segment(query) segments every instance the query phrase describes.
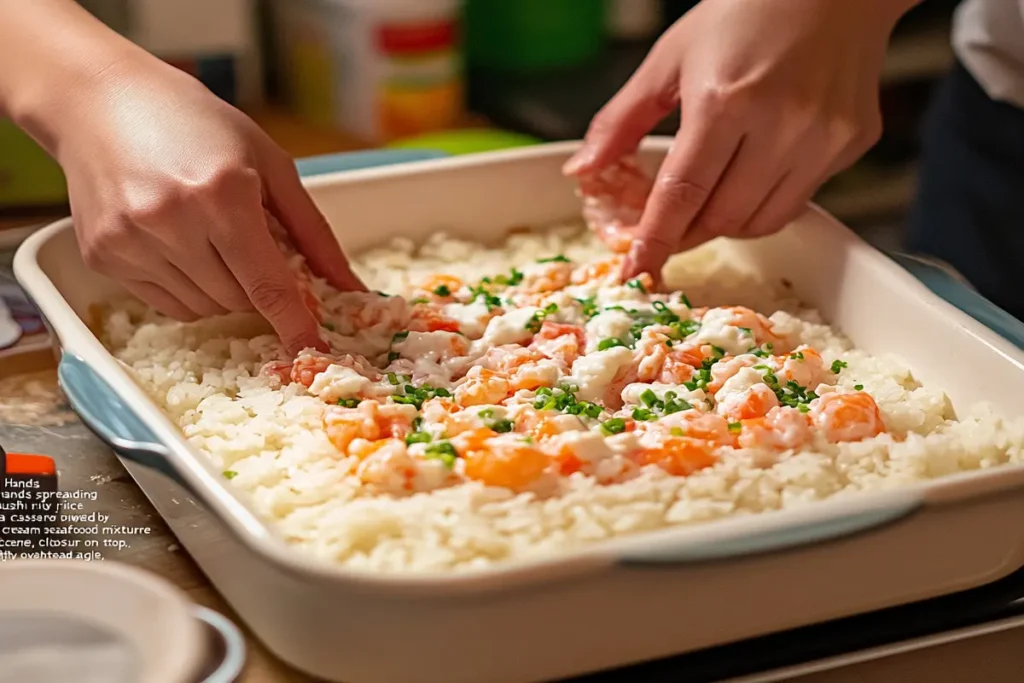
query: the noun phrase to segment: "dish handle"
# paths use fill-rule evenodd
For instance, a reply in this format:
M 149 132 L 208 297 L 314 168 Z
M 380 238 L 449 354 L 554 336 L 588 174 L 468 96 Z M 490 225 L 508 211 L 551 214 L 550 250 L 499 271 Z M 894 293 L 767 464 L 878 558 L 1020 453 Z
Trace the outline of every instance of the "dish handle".
M 935 294 L 1020 348 L 1024 349 L 1024 323 L 1009 314 L 978 293 L 966 280 L 950 267 L 928 258 L 897 252 L 889 252 L 888 255 Z
M 183 479 L 170 462 L 168 449 L 159 440 L 152 431 L 98 374 L 84 360 L 66 351 L 62 356 L 58 368 L 58 379 L 70 406 L 92 432 L 125 459 L 160 472 L 191 493 L 195 493 L 190 485 Z
M 842 538 L 880 528 L 906 518 L 922 506 L 923 500 L 917 492 L 897 491 L 872 495 L 866 499 L 862 496 L 815 503 L 783 515 L 772 513 L 724 521 L 714 529 L 703 530 L 685 540 L 666 542 L 645 539 L 632 542 L 618 555 L 619 563 L 634 566 L 670 565 L 741 558 L 747 556 L 784 550 Z
M 446 153 L 437 150 L 421 149 L 387 149 L 339 153 L 300 158 L 295 163 L 300 175 L 306 177 L 324 174 L 436 159 L 448 157 Z

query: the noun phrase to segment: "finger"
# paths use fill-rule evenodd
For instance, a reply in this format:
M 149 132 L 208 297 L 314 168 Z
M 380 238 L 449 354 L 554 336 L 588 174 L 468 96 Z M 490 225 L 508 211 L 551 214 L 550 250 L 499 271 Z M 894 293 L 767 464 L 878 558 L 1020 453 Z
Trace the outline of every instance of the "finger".
M 657 44 L 635 73 L 610 101 L 599 111 L 590 124 L 582 148 L 562 167 L 566 176 L 597 171 L 635 151 L 643 137 L 663 119 L 675 109 L 679 102 L 678 69 L 676 62 L 660 58 L 664 51 Z
M 695 218 L 691 229 L 695 232 L 726 236 L 740 236 L 754 214 L 787 172 L 786 162 L 792 151 L 778 149 L 778 138 L 770 133 L 748 134 L 739 147 L 734 158 L 718 182 L 699 215 Z
M 661 268 L 687 233 L 732 159 L 743 137 L 739 129 L 731 123 L 721 123 L 695 112 L 690 121 L 687 115 L 672 147 L 662 164 L 636 233 L 637 237 L 624 265 L 623 276 L 628 279 L 647 271 L 658 280 Z
M 342 291 L 368 291 L 366 287 L 354 273 L 327 220 L 319 210 L 302 184 L 295 166 L 290 161 L 286 164 L 273 164 L 267 173 L 266 186 L 270 210 L 287 230 L 297 248 L 304 256 L 315 274 L 326 279 L 329 284 Z
M 328 346 L 320 339 L 318 322 L 305 304 L 295 277 L 288 268 L 285 258 L 270 235 L 265 216 L 260 208 L 243 221 L 233 224 L 251 226 L 252 230 L 225 229 L 213 233 L 212 242 L 254 306 L 271 324 L 289 352 L 293 354 L 310 347 L 326 352 Z M 239 216 L 249 213 L 245 208 L 236 212 Z
M 155 262 L 146 264 L 145 271 L 138 267 L 127 266 L 122 272 L 126 272 L 129 279 L 156 284 L 196 314 L 205 317 L 227 314 L 228 310 L 208 295 L 179 268 L 164 257 Z M 148 246 L 157 253 L 163 252 L 157 244 L 153 243 Z
M 225 311 L 245 311 L 252 310 L 253 306 L 246 293 L 211 243 L 204 239 L 200 244 L 194 245 L 191 253 L 168 253 L 167 258 L 204 293 Z
M 123 285 L 133 295 L 151 306 L 159 312 L 164 315 L 183 322 L 190 322 L 197 320 L 200 316 L 162 287 L 154 283 L 140 280 L 126 280 Z
M 750 219 L 744 233 L 750 237 L 760 237 L 779 231 L 803 213 L 814 194 L 828 176 L 828 169 L 818 170 L 808 164 L 797 167 L 785 175 Z

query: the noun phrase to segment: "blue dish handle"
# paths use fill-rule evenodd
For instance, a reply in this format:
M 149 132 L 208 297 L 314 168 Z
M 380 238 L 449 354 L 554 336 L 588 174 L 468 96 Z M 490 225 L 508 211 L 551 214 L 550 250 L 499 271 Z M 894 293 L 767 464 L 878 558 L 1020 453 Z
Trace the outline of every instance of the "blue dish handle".
M 963 280 L 954 275 L 950 271 L 927 259 L 901 253 L 892 253 L 888 255 L 938 296 L 1020 348 L 1024 349 L 1024 323 L 1009 314 L 978 293 Z
M 386 149 L 339 153 L 304 158 L 296 160 L 296 165 L 301 176 L 305 177 L 347 171 L 444 158 L 449 156 L 441 151 L 425 149 Z
M 168 450 L 151 430 L 104 380 L 82 359 L 70 353 L 64 353 L 58 368 L 59 381 L 71 406 L 90 430 L 110 446 L 124 459 L 161 472 L 194 495 L 195 491 L 181 476 L 170 462 Z M 308 176 L 441 158 L 448 155 L 434 150 L 373 150 L 362 152 L 341 153 L 300 159 L 295 162 L 301 175 Z
M 70 405 L 86 426 L 98 437 L 107 444 L 122 458 L 160 472 L 194 495 L 194 491 L 175 469 L 169 459 L 169 451 L 112 388 L 84 360 L 73 354 L 65 352 L 62 356 L 58 369 L 59 382 Z

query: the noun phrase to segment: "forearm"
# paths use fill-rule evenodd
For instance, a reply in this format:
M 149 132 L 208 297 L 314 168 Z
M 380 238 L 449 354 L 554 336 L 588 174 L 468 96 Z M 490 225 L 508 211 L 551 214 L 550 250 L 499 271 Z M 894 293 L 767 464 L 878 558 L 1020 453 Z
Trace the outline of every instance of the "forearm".
M 10 118 L 53 154 L 63 128 L 74 125 L 73 111 L 85 101 L 88 84 L 105 72 L 128 60 L 136 59 L 143 53 L 141 49 L 105 26 L 72 0 L 0 0 L 0 102 L 0 117 Z

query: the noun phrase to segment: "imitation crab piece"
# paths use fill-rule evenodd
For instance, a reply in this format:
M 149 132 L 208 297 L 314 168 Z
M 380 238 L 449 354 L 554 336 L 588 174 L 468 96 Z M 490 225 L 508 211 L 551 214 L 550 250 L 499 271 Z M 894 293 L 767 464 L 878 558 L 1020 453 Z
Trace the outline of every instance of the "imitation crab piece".
M 633 230 L 638 224 L 653 186 L 653 180 L 643 172 L 633 157 L 626 157 L 596 173 L 577 176 L 578 184 L 577 195 L 583 200 L 582 214 L 587 225 L 614 253 L 628 253 L 633 241 Z

